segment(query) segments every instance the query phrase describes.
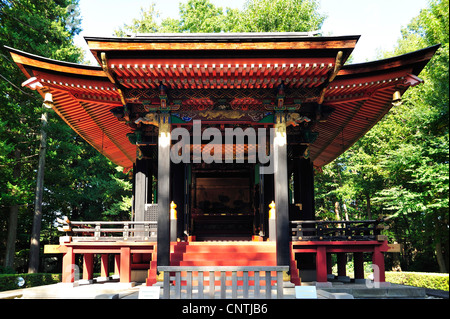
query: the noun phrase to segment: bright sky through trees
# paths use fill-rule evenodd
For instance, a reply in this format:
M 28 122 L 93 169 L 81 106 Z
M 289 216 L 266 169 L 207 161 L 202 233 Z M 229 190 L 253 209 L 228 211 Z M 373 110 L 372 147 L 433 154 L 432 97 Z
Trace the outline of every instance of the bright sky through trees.
M 412 18 L 418 15 L 421 9 L 427 6 L 428 0 L 383 0 L 371 1 L 343 0 L 339 1 L 333 0 L 321 0 L 321 11 L 328 16 L 322 28 L 323 35 L 344 35 L 357 34 L 362 36 L 355 50 L 353 63 L 363 62 L 376 59 L 378 51 L 392 49 L 400 36 L 400 30 L 408 24 Z M 80 35 L 76 37 L 76 44 L 88 50 L 84 40 L 82 36 L 111 36 L 116 29 L 126 23 L 130 23 L 133 18 L 137 18 L 141 7 L 148 8 L 152 1 L 146 0 L 80 0 L 80 8 L 82 19 L 81 27 L 83 30 Z M 157 9 L 161 15 L 161 19 L 169 17 L 174 18 L 179 18 L 179 4 L 188 0 L 154 0 Z M 210 0 L 216 6 L 242 9 L 246 0 Z M 88 51 L 85 57 L 93 64 L 97 64 Z

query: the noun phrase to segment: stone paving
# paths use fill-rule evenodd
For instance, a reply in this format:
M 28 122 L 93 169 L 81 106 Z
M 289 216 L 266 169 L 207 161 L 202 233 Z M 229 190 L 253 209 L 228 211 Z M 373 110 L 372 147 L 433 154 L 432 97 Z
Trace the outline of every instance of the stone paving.
M 31 288 L 0 292 L 0 299 L 13 299 L 17 298 L 22 299 L 138 299 L 139 295 L 139 289 L 144 285 L 141 283 L 120 283 L 116 280 L 111 281 L 80 284 L 66 284 L 62 283 Z M 441 298 L 448 299 L 448 292 L 432 292 L 428 295 L 426 289 L 387 283 L 389 284 L 376 289 L 370 281 L 368 285 L 359 283 L 332 281 L 330 287 L 316 287 L 317 299 L 412 299 Z M 284 299 L 295 299 L 295 289 L 293 285 L 289 283 L 285 283 L 284 292 Z M 302 286 L 315 286 L 315 282 L 304 282 Z M 272 298 L 277 298 L 275 289 L 272 293 Z M 231 297 L 231 291 L 227 291 L 227 299 Z M 218 291 L 216 291 L 216 299 L 220 296 Z M 193 299 L 196 297 L 196 292 L 194 291 Z M 261 298 L 265 297 L 262 291 Z M 186 298 L 183 294 L 181 298 Z

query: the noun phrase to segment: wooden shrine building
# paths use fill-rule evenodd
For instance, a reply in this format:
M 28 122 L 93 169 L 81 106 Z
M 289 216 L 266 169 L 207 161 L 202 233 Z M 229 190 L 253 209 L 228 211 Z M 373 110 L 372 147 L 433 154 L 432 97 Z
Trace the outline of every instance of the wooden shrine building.
M 418 75 L 437 50 L 436 46 L 389 59 L 344 66 L 360 36 L 316 36 L 306 33 L 240 33 L 234 34 L 146 34 L 120 38 L 85 38 L 100 66 L 88 66 L 52 60 L 10 48 L 11 56 L 27 78 L 23 85 L 40 92 L 45 101 L 74 131 L 110 160 L 134 175 L 132 220 L 120 222 L 86 222 L 66 221 L 65 229 L 69 235 L 61 238 L 59 251 L 63 253 L 63 281 L 73 281 L 74 254 L 84 254 L 84 278 L 92 277 L 92 254 L 102 254 L 102 273 L 108 273 L 107 256 L 113 254 L 122 282 L 132 281 L 132 270 L 146 271 L 148 285 L 156 281 L 156 266 L 185 265 L 255 265 L 290 266 L 291 280 L 296 283 L 310 270 L 318 283 L 326 284 L 331 265 L 331 254 L 338 254 L 339 274 L 345 274 L 346 254 L 352 253 L 355 261 L 355 278 L 363 279 L 363 253 L 369 253 L 381 272 L 378 281 L 384 282 L 384 252 L 390 250 L 386 238 L 380 234 L 380 221 L 319 221 L 315 219 L 314 198 L 314 174 L 346 151 L 384 116 L 408 88 L 422 82 Z M 211 246 L 213 250 L 200 261 L 200 254 Z

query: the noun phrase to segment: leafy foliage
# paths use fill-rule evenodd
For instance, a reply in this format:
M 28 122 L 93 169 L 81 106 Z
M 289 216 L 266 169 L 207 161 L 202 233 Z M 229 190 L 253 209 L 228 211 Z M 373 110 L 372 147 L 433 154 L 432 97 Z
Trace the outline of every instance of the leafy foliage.
M 388 218 L 391 227 L 387 234 L 391 240 L 404 244 L 400 267 L 411 270 L 442 271 L 448 270 L 449 250 L 448 230 L 449 158 L 449 130 L 448 67 L 449 63 L 448 0 L 431 0 L 428 8 L 424 9 L 402 32 L 402 37 L 392 52 L 384 52 L 384 57 L 401 54 L 439 43 L 442 47 L 420 76 L 427 82 L 405 93 L 403 106 L 393 108 L 387 116 L 341 157 L 323 169 L 323 174 L 316 175 L 316 212 L 319 219 L 344 218 L 346 210 L 349 219 L 374 219 L 380 216 Z M 48 128 L 48 144 L 45 183 L 43 228 L 40 236 L 43 242 L 50 242 L 58 236 L 52 223 L 56 216 L 63 215 L 80 220 L 96 219 L 119 220 L 128 219 L 131 205 L 130 184 L 127 177 L 67 127 L 55 114 L 51 112 Z M 8 226 L 8 215 L 17 209 L 20 221 L 17 228 L 16 271 L 25 268 L 31 221 L 38 149 L 38 136 L 40 127 L 41 99 L 37 94 L 21 88 L 23 76 L 10 59 L 6 50 L 0 45 L 0 213 L 0 248 L 3 252 Z M 116 36 L 124 36 L 128 33 L 172 32 L 240 32 L 311 31 L 320 30 L 325 17 L 319 11 L 319 0 L 248 0 L 242 10 L 217 7 L 208 0 L 190 0 L 179 5 L 180 19 L 166 18 L 159 23 L 159 15 L 155 3 L 140 11 L 140 16 L 115 32 Z M 74 62 L 82 61 L 82 51 L 73 45 L 72 39 L 80 30 L 78 0 L 16 1 L 0 0 L 0 43 L 50 58 Z
M 154 3 L 147 10 L 141 9 L 140 18 L 133 20 L 131 25 L 126 24 L 114 32 L 116 36 L 124 36 L 128 32 L 134 33 L 165 32 L 187 32 L 194 33 L 217 32 L 306 32 L 319 30 L 326 17 L 318 12 L 319 4 L 316 0 L 248 0 L 242 11 L 236 9 L 217 7 L 208 0 L 190 0 L 185 3 L 180 3 L 179 9 L 180 19 L 166 18 L 158 25 L 159 14 Z
M 42 99 L 38 93 L 20 87 L 25 78 L 10 57 L 4 45 L 46 57 L 71 62 L 80 62 L 83 58 L 82 50 L 73 44 L 73 36 L 80 32 L 80 22 L 78 8 L 78 0 L 58 0 L 38 1 L 20 0 L 12 1 L 0 0 L 0 195 L 0 261 L 5 257 L 8 231 L 14 231 L 10 218 L 15 215 L 18 219 L 16 232 L 15 259 L 14 268 L 18 271 L 26 271 L 31 228 L 39 149 L 39 136 L 41 127 Z M 127 176 L 116 170 L 116 167 L 72 131 L 54 112 L 50 110 L 47 131 L 47 145 L 41 238 L 41 243 L 57 242 L 58 234 L 53 223 L 57 216 L 64 215 L 78 219 L 129 219 L 130 210 L 131 186 Z
M 447 271 L 448 267 L 448 196 L 449 192 L 448 95 L 448 0 L 433 0 L 402 32 L 402 37 L 392 52 L 385 52 L 384 57 L 402 54 L 440 43 L 442 47 L 421 74 L 426 84 L 409 90 L 403 97 L 404 101 L 402 106 L 394 108 L 384 119 L 343 155 L 324 169 L 324 173 L 316 176 L 316 212 L 319 219 L 375 219 L 379 217 L 388 217 L 392 229 L 387 233 L 391 240 L 402 243 L 405 249 L 402 261 L 403 268 Z M 167 19 L 155 27 L 158 14 L 153 4 L 145 17 L 141 14 L 144 20 L 134 24 L 133 32 L 256 32 L 309 31 L 320 30 L 325 17 L 319 13 L 318 1 L 308 0 L 248 0 L 242 10 L 216 7 L 208 0 L 190 0 L 185 4 L 180 4 L 180 20 Z M 140 26 L 152 25 L 152 29 L 145 28 Z
M 449 198 L 449 131 L 448 126 L 449 84 L 448 9 L 448 0 L 433 0 L 402 32 L 402 36 L 393 52 L 384 52 L 384 57 L 402 54 L 440 43 L 441 48 L 420 75 L 426 84 L 409 89 L 403 97 L 403 105 L 393 108 L 388 115 L 341 157 L 324 169 L 324 174 L 316 177 L 316 187 L 319 218 L 329 216 L 334 209 L 334 203 L 347 203 L 353 210 L 363 213 L 355 217 L 369 218 L 381 216 L 388 219 L 391 227 L 388 234 L 392 241 L 403 243 L 404 251 L 401 262 L 403 269 L 447 272 L 448 268 L 449 250 L 448 225 Z M 365 214 L 361 206 L 366 206 Z
M 409 272 L 386 272 L 386 281 L 393 283 L 410 286 L 449 291 L 449 278 L 448 274 L 425 273 Z
M 25 273 L 23 274 L 12 274 L 6 275 L 0 274 L 0 291 L 5 291 L 19 289 L 28 288 L 45 285 L 55 284 L 61 282 L 62 278 L 62 274 L 39 273 L 29 274 Z M 18 285 L 19 278 L 21 278 L 24 280 L 24 284 L 21 286 Z
M 319 5 L 317 1 L 311 0 L 293 0 L 289 1 L 279 0 L 248 0 L 239 20 L 241 21 L 236 31 L 247 32 L 306 32 L 320 30 L 320 29 L 326 17 L 319 13 Z

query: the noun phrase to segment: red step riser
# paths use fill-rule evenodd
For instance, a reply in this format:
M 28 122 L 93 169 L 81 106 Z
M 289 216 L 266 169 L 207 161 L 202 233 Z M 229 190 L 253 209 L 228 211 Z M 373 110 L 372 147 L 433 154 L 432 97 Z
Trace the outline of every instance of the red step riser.
M 225 253 L 229 254 L 238 253 L 274 253 L 277 251 L 274 249 L 268 248 L 260 249 L 252 247 L 248 247 L 247 249 L 242 248 L 238 249 L 230 248 L 219 247 L 215 248 L 211 247 L 212 248 L 206 248 L 196 247 L 190 248 L 186 247 L 186 250 L 174 250 L 173 254 L 174 253 L 195 253 L 193 254 L 202 253 Z
M 274 260 L 270 261 L 264 260 L 255 261 L 243 260 L 238 260 L 228 261 L 225 260 L 221 261 L 180 261 L 178 265 L 175 266 L 276 266 L 276 261 Z
M 276 253 L 229 253 L 225 254 L 211 253 L 196 253 L 198 254 L 191 253 L 187 253 L 183 254 L 179 253 L 175 253 L 170 255 L 171 261 L 210 261 L 231 260 L 229 261 L 238 260 L 243 260 L 245 259 L 250 261 L 255 260 L 266 260 L 270 261 L 276 259 Z
M 222 254 L 227 253 L 276 253 L 276 247 L 271 245 L 269 246 L 248 245 L 244 246 L 235 246 L 213 245 L 208 245 L 202 246 L 196 245 L 194 246 L 187 246 L 175 247 L 173 251 L 175 253 L 218 253 Z

